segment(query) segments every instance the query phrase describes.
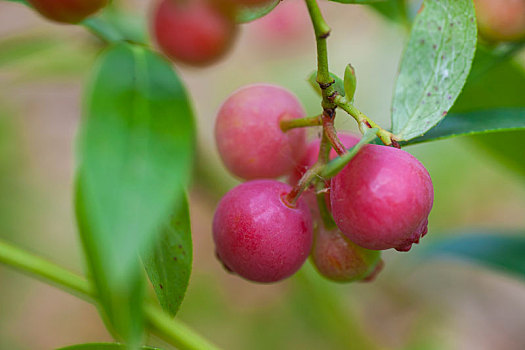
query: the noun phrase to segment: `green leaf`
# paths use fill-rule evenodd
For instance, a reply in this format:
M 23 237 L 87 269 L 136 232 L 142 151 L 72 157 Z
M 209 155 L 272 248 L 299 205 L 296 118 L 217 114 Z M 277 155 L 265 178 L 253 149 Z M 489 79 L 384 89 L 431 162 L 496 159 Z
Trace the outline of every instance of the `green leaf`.
M 160 236 L 154 244 L 152 248 L 143 255 L 143 260 L 145 268 L 161 305 L 164 310 L 169 314 L 173 316 L 176 314 L 184 297 L 188 285 L 191 272 L 192 260 L 192 247 L 190 222 L 188 204 L 185 198 L 183 204 L 179 206 L 177 211 L 162 228 Z
M 138 259 L 139 250 L 148 247 L 155 239 L 162 224 L 166 222 L 181 201 L 190 176 L 193 153 L 194 128 L 192 112 L 185 89 L 169 63 L 145 47 L 121 43 L 109 48 L 99 57 L 86 95 L 84 116 L 79 137 L 76 209 L 80 233 L 93 279 L 106 319 L 118 335 L 129 344 L 136 344 L 140 339 L 142 328 L 142 276 Z
M 518 130 L 525 130 L 525 108 L 503 108 L 499 109 L 493 109 L 483 110 L 465 113 L 454 113 L 449 115 L 438 125 L 429 131 L 423 136 L 415 138 L 405 142 L 401 142 L 401 145 L 408 145 L 448 138 L 458 136 L 491 133 Z
M 420 259 L 449 258 L 455 258 L 465 260 L 525 278 L 525 236 L 515 234 L 511 235 L 500 232 L 485 232 L 481 234 L 454 234 L 454 237 L 441 240 L 429 245 L 419 251 L 417 255 Z
M 477 111 L 485 109 L 500 110 L 504 108 L 516 110 L 525 109 L 525 100 L 524 96 L 525 86 L 525 69 L 511 58 L 505 51 L 502 55 L 497 51 L 491 51 L 481 48 L 477 52 L 472 75 L 451 112 L 458 113 L 469 111 Z M 510 169 L 525 177 L 525 152 L 518 151 L 525 149 L 525 131 L 514 131 L 474 136 L 470 138 L 480 148 L 486 150 L 488 154 L 499 160 Z M 505 122 L 500 114 L 493 114 L 494 122 Z
M 311 86 L 319 96 L 322 96 L 322 92 L 320 87 L 318 83 L 317 82 L 317 71 L 315 70 L 308 76 L 307 80 Z M 341 96 L 345 96 L 345 90 L 344 81 L 336 75 L 330 72 L 330 76 L 334 79 L 335 83 L 335 89 Z
M 272 11 L 280 2 L 280 0 L 271 0 L 271 1 L 255 6 L 239 6 L 236 16 L 236 23 L 247 23 L 253 21 L 266 15 Z
M 386 18 L 392 21 L 404 24 L 408 27 L 410 26 L 409 20 L 408 18 L 406 0 L 389 0 L 384 2 L 374 3 L 370 4 L 371 7 Z
M 426 0 L 422 11 L 417 15 L 413 26 L 408 44 L 402 59 L 399 76 L 396 83 L 392 109 L 392 120 L 393 132 L 402 140 L 408 140 L 422 135 L 444 118 L 460 93 L 469 73 L 476 46 L 477 32 L 475 15 L 472 0 Z
M 112 343 L 87 343 L 85 344 L 81 344 L 69 346 L 57 349 L 58 350 L 124 350 L 128 349 L 124 344 Z M 162 349 L 146 346 L 144 346 L 139 349 L 146 350 L 160 350 Z

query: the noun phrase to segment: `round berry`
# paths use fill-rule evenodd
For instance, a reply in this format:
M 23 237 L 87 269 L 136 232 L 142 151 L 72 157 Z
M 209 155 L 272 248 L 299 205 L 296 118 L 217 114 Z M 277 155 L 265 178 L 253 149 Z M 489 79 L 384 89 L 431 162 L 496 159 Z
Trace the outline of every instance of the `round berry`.
M 220 109 L 217 116 L 215 127 L 215 135 L 219 153 L 226 167 L 235 175 L 244 179 L 273 178 L 278 177 L 290 172 L 303 153 L 305 144 L 305 132 L 304 128 L 295 129 L 285 132 L 280 129 L 280 120 L 292 119 L 305 117 L 305 111 L 296 97 L 286 89 L 277 86 L 265 84 L 256 84 L 243 87 L 229 96 Z
M 327 230 L 321 226 L 316 233 L 312 253 L 312 259 L 314 264 L 321 275 L 331 280 L 339 282 L 350 282 L 360 280 L 371 279 L 372 275 L 377 275 L 376 270 L 381 264 L 381 253 L 376 250 L 369 250 L 361 247 L 353 243 L 341 233 L 339 229 Z
M 414 157 L 405 151 L 391 147 L 375 145 L 366 145 L 349 163 L 342 171 L 331 180 L 331 191 L 330 196 L 333 217 L 337 225 L 346 236 L 353 242 L 367 249 L 381 250 L 392 248 L 402 251 L 408 251 L 413 243 L 418 243 L 420 238 L 427 233 L 428 216 L 431 210 L 433 202 L 433 185 L 428 172 L 422 164 Z
M 31 5 L 40 13 L 47 18 L 51 20 L 63 23 L 69 23 L 73 24 L 81 21 L 88 17 L 107 5 L 108 0 L 66 0 L 68 1 L 60 0 L 28 0 Z
M 481 37 L 489 41 L 516 41 L 525 38 L 525 0 L 474 0 L 479 31 Z
M 305 203 L 300 198 L 293 207 L 286 204 L 284 198 L 291 189 L 289 185 L 273 180 L 253 180 L 240 185 L 229 191 L 220 201 L 215 213 L 213 223 L 213 235 L 217 255 L 226 268 L 244 278 L 252 281 L 264 283 L 277 282 L 294 274 L 302 265 L 309 255 L 312 244 L 312 225 L 310 213 Z
M 172 60 L 192 65 L 204 65 L 212 63 L 223 55 L 232 44 L 236 31 L 236 26 L 229 10 L 210 0 L 161 0 L 155 11 L 152 26 L 153 34 L 157 43 L 163 52 Z

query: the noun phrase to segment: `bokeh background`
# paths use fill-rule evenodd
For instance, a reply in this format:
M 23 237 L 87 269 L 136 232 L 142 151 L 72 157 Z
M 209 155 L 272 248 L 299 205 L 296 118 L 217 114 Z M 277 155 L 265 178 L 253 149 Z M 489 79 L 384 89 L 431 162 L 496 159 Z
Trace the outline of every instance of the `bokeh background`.
M 319 100 L 305 79 L 315 67 L 315 42 L 305 7 L 301 0 L 285 0 L 271 15 L 242 27 L 234 47 L 225 59 L 211 67 L 198 69 L 177 66 L 191 94 L 198 121 L 198 158 L 190 197 L 194 248 L 194 266 L 189 288 L 179 314 L 180 318 L 225 349 L 436 349 L 517 350 L 525 348 L 525 283 L 513 277 L 454 260 L 422 261 L 414 258 L 415 251 L 431 240 L 463 230 L 475 232 L 490 229 L 523 231 L 525 227 L 525 180 L 490 156 L 468 137 L 436 142 L 408 148 L 430 171 L 435 187 L 435 203 L 430 219 L 429 236 L 409 253 L 385 252 L 386 268 L 374 283 L 342 285 L 324 281 L 308 263 L 297 276 L 276 285 L 257 285 L 227 274 L 214 257 L 211 224 L 214 208 L 221 195 L 238 182 L 221 166 L 214 144 L 213 127 L 215 114 L 223 100 L 235 89 L 248 83 L 265 82 L 283 85 L 299 96 L 310 116 L 320 112 Z M 82 91 L 93 61 L 103 44 L 80 27 L 51 24 L 19 4 L 0 1 L 0 237 L 80 273 L 84 271 L 82 253 L 72 210 L 75 136 L 80 116 Z M 94 307 L 67 294 L 0 265 L 0 349 L 50 349 L 76 343 L 111 340 Z M 334 73 L 342 76 L 346 64 L 351 62 L 356 69 L 358 80 L 356 106 L 382 125 L 389 126 L 391 96 L 407 29 L 387 21 L 366 7 L 322 2 L 322 9 L 333 30 L 329 42 L 330 63 Z M 144 0 L 120 0 L 130 12 L 147 16 L 152 2 Z M 338 128 L 356 131 L 354 121 L 340 112 Z M 165 346 L 160 340 L 151 339 L 152 343 Z

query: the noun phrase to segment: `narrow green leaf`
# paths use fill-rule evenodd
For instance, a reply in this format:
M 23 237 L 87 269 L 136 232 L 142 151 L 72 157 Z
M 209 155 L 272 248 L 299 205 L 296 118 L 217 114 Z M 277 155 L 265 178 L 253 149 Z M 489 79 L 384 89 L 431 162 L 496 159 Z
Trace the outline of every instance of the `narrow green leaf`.
M 69 346 L 57 349 L 58 350 L 124 350 L 128 349 L 124 344 L 112 343 L 87 343 L 85 344 L 81 344 Z M 139 348 L 145 350 L 161 350 L 160 348 L 156 348 L 147 346 L 144 346 Z
M 253 21 L 266 15 L 272 11 L 280 2 L 280 0 L 272 0 L 257 6 L 239 6 L 236 16 L 236 23 L 247 23 Z
M 376 137 L 377 130 L 379 129 L 374 128 L 370 129 L 367 129 L 365 133 L 358 143 L 347 151 L 345 154 L 335 158 L 328 163 L 323 169 L 321 176 L 324 178 L 330 178 L 334 176 L 342 170 L 359 151 L 363 146 L 371 142 L 378 137 Z
M 317 82 L 317 71 L 315 70 L 308 76 L 307 80 L 311 86 L 319 96 L 322 96 L 322 92 L 320 87 L 318 83 Z M 336 75 L 332 73 L 330 73 L 331 77 L 334 79 L 335 83 L 335 89 L 341 96 L 345 96 L 345 90 L 344 81 Z
M 402 140 L 408 140 L 422 135 L 444 118 L 460 93 L 468 75 L 475 52 L 477 36 L 476 20 L 472 0 L 425 0 L 423 9 L 416 17 L 407 47 L 403 56 L 399 76 L 396 83 L 392 109 L 392 120 L 393 132 Z
M 142 279 L 138 257 L 139 250 L 148 247 L 154 240 L 160 226 L 165 223 L 183 198 L 191 170 L 194 134 L 193 115 L 183 86 L 169 63 L 144 47 L 121 43 L 109 48 L 99 58 L 86 94 L 85 111 L 79 139 L 76 209 L 80 232 L 90 269 L 104 313 L 114 331 L 127 343 L 136 344 L 140 338 L 142 327 Z
M 525 108 L 502 108 L 498 109 L 493 109 L 483 110 L 465 113 L 454 113 L 449 115 L 439 124 L 426 133 L 424 136 L 418 137 L 405 142 L 401 142 L 401 145 L 408 145 L 448 138 L 457 136 L 481 134 L 519 130 L 525 130 Z
M 452 237 L 438 241 L 432 244 L 428 244 L 416 253 L 420 259 L 451 258 L 455 258 L 469 261 L 524 278 L 525 278 L 525 235 L 520 235 L 516 234 L 510 235 L 504 232 L 484 232 L 473 234 L 456 234 Z
M 524 96 L 525 86 L 525 70 L 522 65 L 511 59 L 512 55 L 496 50 L 490 51 L 482 48 L 477 51 L 473 69 L 473 76 L 469 78 L 464 90 L 452 110 L 453 113 L 462 113 L 466 111 L 478 111 L 486 109 L 499 110 L 511 108 L 516 111 L 525 109 L 525 100 Z M 511 170 L 515 171 L 525 178 L 525 152 L 519 151 L 525 149 L 525 130 L 513 130 L 505 132 L 477 135 L 470 138 L 480 148 L 486 150 L 488 154 L 499 160 Z M 501 114 L 493 114 L 494 122 L 505 123 L 507 115 L 504 120 Z
M 173 316 L 176 314 L 184 297 L 188 285 L 191 272 L 192 262 L 192 250 L 191 231 L 189 213 L 187 199 L 184 198 L 183 203 L 179 205 L 178 209 L 161 230 L 162 232 L 150 250 L 143 254 L 143 262 L 147 273 L 162 307 L 167 313 Z
M 411 26 L 410 25 L 408 17 L 406 0 L 388 0 L 383 2 L 369 4 L 371 5 L 369 6 L 375 10 L 386 18 L 392 21 L 403 24 L 407 27 Z

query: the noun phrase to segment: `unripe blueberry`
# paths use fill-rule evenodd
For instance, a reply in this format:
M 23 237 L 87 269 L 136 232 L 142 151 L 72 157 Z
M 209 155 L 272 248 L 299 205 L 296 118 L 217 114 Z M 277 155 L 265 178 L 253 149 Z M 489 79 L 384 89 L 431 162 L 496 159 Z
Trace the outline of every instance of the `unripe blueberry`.
M 280 120 L 305 117 L 305 111 L 295 96 L 287 90 L 277 86 L 265 84 L 255 84 L 241 88 L 228 97 L 218 112 L 215 127 L 215 136 L 219 153 L 226 167 L 235 175 L 245 179 L 268 178 L 275 178 L 290 172 L 303 153 L 305 142 L 305 132 L 303 128 L 295 129 L 284 132 L 280 129 Z
M 525 38 L 525 0 L 474 0 L 479 31 L 481 37 L 489 41 L 516 41 Z
M 391 147 L 375 145 L 366 145 L 349 163 L 342 171 L 331 180 L 331 191 L 330 196 L 333 216 L 337 225 L 346 236 L 353 242 L 365 248 L 379 250 L 394 248 L 401 251 L 408 251 L 413 243 L 418 243 L 420 238 L 426 234 L 429 214 L 433 203 L 433 188 L 431 179 L 428 172 L 417 159 L 405 151 Z
M 220 201 L 216 210 L 213 222 L 213 235 L 217 255 L 226 268 L 246 279 L 257 282 L 266 283 L 277 282 L 294 274 L 302 265 L 310 253 L 313 238 L 311 216 L 305 203 L 300 198 L 294 207 L 285 204 L 284 198 L 291 189 L 289 185 L 273 180 L 254 180 L 242 184 L 229 191 Z
M 314 264 L 321 275 L 331 280 L 339 282 L 349 282 L 368 279 L 377 274 L 375 269 L 380 266 L 381 260 L 381 253 L 376 250 L 369 250 L 361 247 L 355 244 L 342 234 L 339 229 L 327 230 L 321 225 L 315 235 L 314 243 L 312 253 L 312 259 Z
M 57 22 L 68 23 L 78 23 L 107 5 L 108 0 L 28 0 L 31 5 L 40 13 L 47 18 Z
M 163 52 L 172 60 L 192 65 L 205 65 L 211 63 L 221 57 L 227 50 L 233 41 L 236 31 L 236 26 L 229 10 L 213 0 L 161 0 L 155 11 L 152 26 L 153 34 L 157 43 Z

